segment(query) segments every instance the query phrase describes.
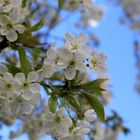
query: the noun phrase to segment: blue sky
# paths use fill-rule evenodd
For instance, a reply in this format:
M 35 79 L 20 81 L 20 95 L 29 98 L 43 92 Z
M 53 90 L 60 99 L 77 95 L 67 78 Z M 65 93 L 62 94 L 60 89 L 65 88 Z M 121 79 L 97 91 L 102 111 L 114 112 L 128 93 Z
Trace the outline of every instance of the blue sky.
M 99 27 L 95 30 L 101 41 L 101 48 L 99 48 L 107 53 L 108 60 L 108 68 L 111 79 L 112 90 L 114 95 L 111 104 L 109 104 L 108 109 L 112 108 L 118 111 L 119 113 L 123 118 L 126 126 L 130 128 L 131 132 L 127 137 L 123 135 L 120 135 L 119 140 L 138 140 L 140 137 L 140 127 L 139 123 L 140 113 L 139 106 L 140 108 L 140 95 L 137 94 L 134 90 L 134 85 L 136 81 L 136 73 L 135 64 L 134 49 L 133 44 L 134 38 L 134 34 L 128 27 L 128 26 L 123 25 L 122 27 L 118 21 L 118 17 L 119 19 L 121 13 L 121 9 L 118 7 L 114 7 L 110 5 L 108 5 L 107 13 L 104 20 L 102 22 Z
M 112 110 L 110 109 L 115 109 L 123 118 L 126 126 L 130 127 L 131 132 L 128 136 L 124 136 L 123 134 L 120 135 L 118 140 L 138 140 L 140 137 L 140 127 L 139 123 L 140 115 L 140 95 L 137 94 L 134 90 L 134 85 L 136 81 L 136 76 L 135 61 L 133 43 L 134 38 L 134 34 L 128 27 L 128 26 L 123 25 L 123 26 L 119 23 L 118 19 L 122 13 L 120 8 L 118 7 L 111 6 L 110 4 L 107 4 L 106 16 L 105 16 L 103 21 L 101 23 L 97 28 L 92 30 L 97 34 L 101 42 L 101 46 L 99 49 L 103 51 L 107 54 L 108 71 L 111 78 L 111 89 L 113 92 L 113 98 L 111 102 L 107 107 L 106 112 L 108 112 Z M 107 3 L 106 0 L 99 0 L 99 3 Z M 63 28 L 67 28 L 67 23 L 64 23 Z M 6 131 L 0 132 L 1 133 L 6 133 L 7 129 L 5 128 L 3 129 Z M 69 29 L 74 32 L 72 28 Z M 7 140 L 7 138 L 3 139 Z

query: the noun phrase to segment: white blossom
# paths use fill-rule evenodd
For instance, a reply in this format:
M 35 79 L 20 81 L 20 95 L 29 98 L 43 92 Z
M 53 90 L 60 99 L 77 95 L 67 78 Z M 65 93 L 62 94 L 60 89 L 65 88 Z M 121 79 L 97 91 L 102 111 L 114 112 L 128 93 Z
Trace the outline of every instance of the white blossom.
M 34 94 L 33 98 L 29 100 L 27 100 L 21 96 L 20 95 L 15 97 L 13 101 L 13 102 L 10 103 L 10 114 L 19 115 L 24 115 L 24 114 L 26 115 L 31 114 L 33 110 L 36 106 L 39 99 L 39 94 Z
M 27 76 L 27 79 L 25 75 L 26 74 L 21 73 L 17 73 L 15 76 L 15 79 L 16 81 L 14 85 L 14 91 L 17 95 L 21 95 L 26 99 L 30 100 L 34 95 L 36 93 L 38 93 L 39 95 L 40 90 L 40 86 L 37 82 L 38 78 L 38 76 L 37 72 L 32 72 L 34 71 L 30 72 Z
M 20 35 L 21 34 L 25 31 L 25 26 L 19 23 L 15 22 L 16 21 L 15 19 L 15 15 L 12 15 L 12 13 L 10 17 L 6 15 L 1 15 L 0 18 L 0 27 L 1 25 L 0 30 L 1 35 L 5 35 L 8 41 L 9 40 L 11 42 L 13 42 L 17 40 L 18 36 L 17 31 Z
M 106 71 L 106 55 L 103 53 L 99 53 L 98 51 L 94 50 L 91 55 L 89 59 L 89 65 L 92 70 L 96 72 L 99 76 L 105 73 Z
M 0 77 L 0 92 L 10 94 L 12 91 L 13 93 L 14 85 L 13 87 L 14 79 L 11 73 L 6 72 L 6 73 L 3 74 L 3 77 Z
M 68 117 L 65 115 L 65 111 L 64 108 L 60 108 L 55 114 L 53 117 L 53 119 L 49 122 L 49 126 L 50 124 L 52 128 L 50 129 L 50 133 L 55 136 L 57 137 L 61 137 L 68 134 L 69 130 L 69 128 L 70 128 L 72 124 L 72 120 Z
M 86 55 L 90 53 L 90 50 L 86 43 L 87 43 L 87 38 L 84 34 L 80 34 L 80 35 L 76 37 L 74 36 L 70 33 L 66 33 L 65 38 L 66 41 L 64 47 L 71 51 L 73 53 L 74 53 L 78 52 L 84 55 Z
M 52 65 L 43 65 L 43 67 L 39 70 L 38 71 L 38 81 L 42 81 L 44 78 L 48 78 L 52 77 L 52 76 L 55 72 L 55 67 Z
M 47 58 L 44 60 L 44 64 L 46 65 L 53 66 L 57 68 L 58 67 L 62 67 L 62 64 L 60 60 L 60 53 L 59 55 L 60 49 L 57 49 L 53 44 L 47 51 L 46 56 L 47 54 Z
M 22 3 L 22 0 L 0 0 L 0 11 L 3 12 L 10 12 L 13 8 L 20 7 Z
M 75 127 L 70 134 L 61 138 L 60 140 L 85 140 L 84 135 L 89 133 L 90 132 L 90 128 L 88 128 L 88 122 L 86 121 L 81 121 L 80 124 Z
M 85 58 L 81 54 L 77 52 L 78 53 L 73 53 L 67 49 L 63 48 L 64 49 L 61 49 L 60 55 L 62 63 L 63 63 L 64 70 L 64 74 L 66 78 L 66 79 L 70 80 L 74 79 L 75 75 L 76 77 L 76 72 L 77 70 L 81 72 L 85 72 L 86 68 L 85 64 L 83 62 Z

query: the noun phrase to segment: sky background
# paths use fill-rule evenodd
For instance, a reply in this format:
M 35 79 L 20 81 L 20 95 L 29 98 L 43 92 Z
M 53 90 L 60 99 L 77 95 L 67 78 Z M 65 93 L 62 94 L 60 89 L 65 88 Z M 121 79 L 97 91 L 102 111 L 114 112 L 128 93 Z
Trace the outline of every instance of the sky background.
M 106 0 L 99 0 L 99 4 L 100 3 L 107 5 L 106 12 L 106 14 L 104 18 L 97 28 L 93 29 L 93 30 L 99 38 L 101 42 L 101 47 L 98 49 L 104 51 L 107 55 L 108 72 L 111 78 L 111 89 L 113 93 L 113 98 L 111 102 L 107 107 L 106 109 L 106 113 L 110 112 L 112 108 L 113 109 L 116 110 L 124 120 L 126 126 L 130 128 L 131 132 L 128 136 L 124 136 L 123 134 L 120 135 L 118 140 L 139 140 L 140 138 L 140 108 L 139 110 L 140 104 L 140 95 L 139 95 L 134 91 L 134 87 L 136 80 L 136 76 L 135 61 L 133 44 L 134 38 L 134 33 L 129 29 L 127 25 L 120 25 L 119 21 L 118 20 L 122 12 L 120 7 L 116 7 L 111 5 L 106 2 Z M 58 35 L 64 36 L 63 32 L 67 27 L 68 29 L 68 23 L 64 22 L 63 26 L 63 30 L 61 29 L 56 32 L 60 34 Z M 4 135 L 4 139 L 2 140 L 7 140 L 9 139 L 5 136 L 8 132 L 7 128 L 3 126 L 3 131 L 0 132 L 0 134 Z M 69 28 L 69 30 L 74 33 L 74 28 L 70 27 Z M 69 23 L 74 21 L 72 20 L 74 19 L 69 19 Z M 21 140 L 25 140 L 26 138 L 24 137 L 19 139 Z

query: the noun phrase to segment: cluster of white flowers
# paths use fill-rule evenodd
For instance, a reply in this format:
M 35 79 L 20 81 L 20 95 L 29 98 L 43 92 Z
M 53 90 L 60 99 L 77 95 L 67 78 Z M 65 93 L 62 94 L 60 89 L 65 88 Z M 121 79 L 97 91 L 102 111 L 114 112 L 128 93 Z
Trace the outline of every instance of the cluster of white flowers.
M 64 47 L 60 48 L 57 48 L 53 45 L 49 48 L 46 54 L 46 59 L 44 60 L 44 64 L 42 68 L 38 71 L 39 75 L 39 79 L 40 81 L 45 78 L 49 78 L 57 71 L 62 70 L 64 71 L 64 75 L 67 80 L 73 80 L 76 76 L 78 71 L 80 73 L 84 73 L 86 72 L 86 68 L 89 67 L 97 74 L 100 75 L 106 72 L 106 65 L 105 60 L 106 62 L 106 55 L 105 57 L 104 53 L 98 53 L 100 52 L 93 50 L 94 51 L 90 51 L 90 50 L 86 43 L 87 40 L 85 35 L 82 34 L 77 37 L 74 37 L 72 34 L 68 33 L 65 36 L 65 42 Z
M 24 22 L 27 15 L 28 15 L 28 11 L 26 7 L 24 9 L 22 6 L 22 0 L 0 0 L 0 35 L 1 37 L 5 37 L 11 42 L 13 42 L 17 40 L 18 38 L 18 34 L 23 34 L 26 29 L 24 24 L 23 26 L 23 22 Z
M 70 117 L 66 115 L 65 110 L 64 108 L 60 108 L 57 112 L 53 113 L 49 111 L 50 110 L 45 108 L 39 115 L 32 115 L 27 118 L 29 119 L 25 119 L 25 122 L 23 127 L 22 128 L 22 132 L 27 132 L 29 136 L 30 139 L 39 140 L 41 137 L 45 135 L 49 135 L 58 139 L 59 140 L 85 140 L 84 135 L 90 132 L 89 123 L 94 121 L 97 119 L 96 114 L 94 110 L 87 110 L 84 114 L 84 119 L 79 122 L 75 125 Z
M 14 77 L 10 72 L 9 74 L 8 69 L 5 65 L 1 64 L 0 65 L 0 111 L 2 115 L 12 116 L 14 117 L 22 115 L 30 114 L 36 106 L 40 96 L 40 85 L 37 83 L 38 75 L 36 72 L 30 72 L 27 77 L 22 73 L 17 73 Z

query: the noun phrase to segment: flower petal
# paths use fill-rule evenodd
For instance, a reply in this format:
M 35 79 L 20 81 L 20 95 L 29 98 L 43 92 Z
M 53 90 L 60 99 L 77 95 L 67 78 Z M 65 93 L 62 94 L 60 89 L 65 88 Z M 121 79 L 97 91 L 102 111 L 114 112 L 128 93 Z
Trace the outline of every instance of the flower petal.
M 18 35 L 15 30 L 11 29 L 10 31 L 9 29 L 9 32 L 6 36 L 7 40 L 10 40 L 8 41 L 13 42 L 17 40 L 18 39 Z
M 76 69 L 73 67 L 70 67 L 66 68 L 64 72 L 66 79 L 70 80 L 74 79 L 74 78 L 76 74 Z
M 29 73 L 27 77 L 28 81 L 31 82 L 36 82 L 38 78 L 38 73 L 33 71 Z
M 25 74 L 21 73 L 17 73 L 15 76 L 16 81 L 20 83 L 21 84 L 23 84 L 24 83 L 26 78 L 25 79 Z

